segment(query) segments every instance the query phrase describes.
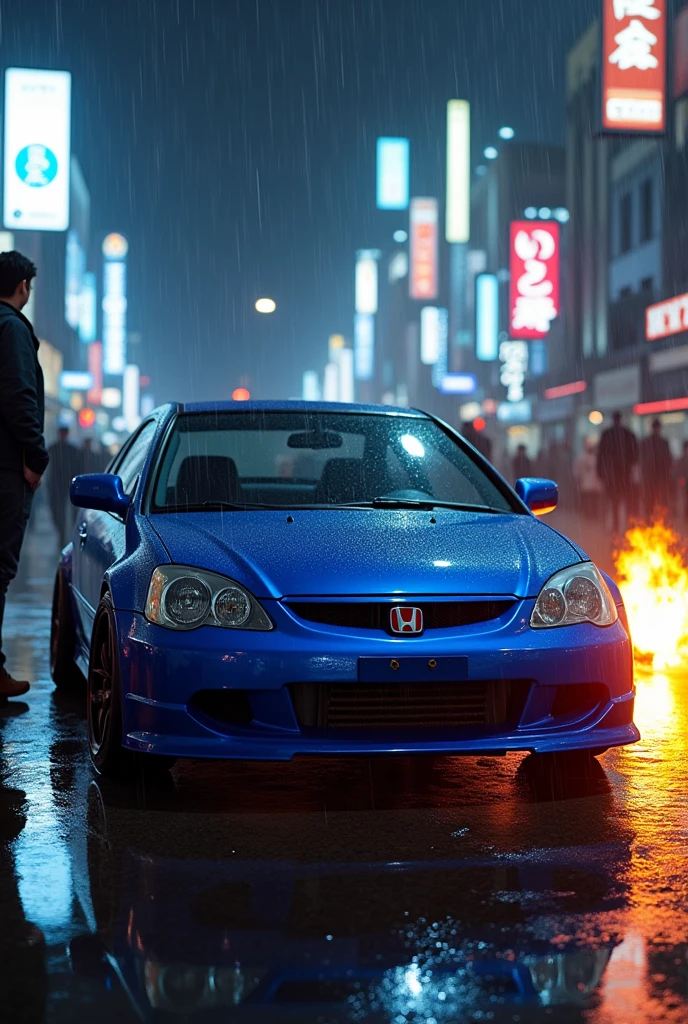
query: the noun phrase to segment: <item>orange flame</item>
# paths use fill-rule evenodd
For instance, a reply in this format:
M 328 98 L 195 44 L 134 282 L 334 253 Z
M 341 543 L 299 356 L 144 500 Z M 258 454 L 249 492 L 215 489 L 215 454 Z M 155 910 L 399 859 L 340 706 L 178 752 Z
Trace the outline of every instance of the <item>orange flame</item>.
M 627 531 L 622 546 L 614 555 L 617 579 L 625 604 L 636 657 L 641 661 L 650 662 L 658 669 L 677 667 L 688 654 L 688 567 L 682 541 L 672 528 L 660 520 L 651 524 L 634 525 Z

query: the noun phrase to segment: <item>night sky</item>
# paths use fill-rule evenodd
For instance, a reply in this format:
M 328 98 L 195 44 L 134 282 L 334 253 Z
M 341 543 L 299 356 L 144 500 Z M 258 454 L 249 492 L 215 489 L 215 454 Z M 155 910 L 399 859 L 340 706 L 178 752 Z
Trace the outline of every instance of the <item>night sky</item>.
M 0 0 L 2 64 L 67 69 L 73 73 L 73 145 L 91 189 L 94 229 L 123 231 L 130 237 L 130 328 L 142 331 L 141 365 L 152 376 L 155 400 L 226 397 L 246 373 L 255 397 L 297 397 L 303 368 L 323 369 L 329 333 L 351 334 L 354 250 L 366 246 L 384 246 L 406 217 L 375 213 L 375 141 L 378 135 L 409 135 L 412 147 L 412 192 L 431 192 L 442 174 L 445 102 L 455 96 L 473 103 L 474 164 L 501 124 L 513 125 L 520 139 L 563 142 L 565 53 L 598 13 L 600 0 L 62 0 Z M 277 315 L 261 318 L 252 308 L 261 293 L 276 298 Z

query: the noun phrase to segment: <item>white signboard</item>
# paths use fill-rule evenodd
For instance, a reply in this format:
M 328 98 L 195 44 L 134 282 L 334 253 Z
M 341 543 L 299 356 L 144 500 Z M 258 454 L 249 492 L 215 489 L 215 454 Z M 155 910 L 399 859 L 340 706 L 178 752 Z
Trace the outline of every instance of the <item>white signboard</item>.
M 104 258 L 102 311 L 103 317 L 104 374 L 123 374 L 126 363 L 126 337 L 127 293 L 126 258 L 128 251 L 128 244 L 125 238 L 118 234 L 112 234 L 107 236 L 103 243 L 102 250 Z
M 4 181 L 4 226 L 13 229 L 48 231 L 66 231 L 69 225 L 71 99 L 71 75 L 67 72 L 11 68 L 6 71 L 5 86 Z

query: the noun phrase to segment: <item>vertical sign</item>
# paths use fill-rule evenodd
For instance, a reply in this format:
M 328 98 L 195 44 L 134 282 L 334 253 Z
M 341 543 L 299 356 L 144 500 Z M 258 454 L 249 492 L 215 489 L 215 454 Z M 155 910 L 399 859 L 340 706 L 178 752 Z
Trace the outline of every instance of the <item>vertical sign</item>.
M 420 300 L 434 300 L 438 293 L 438 201 L 433 198 L 415 198 L 411 200 L 410 217 L 410 260 L 411 264 L 409 282 L 410 298 Z
M 70 327 L 76 330 L 79 326 L 81 315 L 81 298 L 86 262 L 86 254 L 80 242 L 79 233 L 72 227 L 67 233 L 65 271 L 65 320 Z
M 122 412 L 126 425 L 126 429 L 130 432 L 134 431 L 140 422 L 140 374 L 138 366 L 131 364 L 125 367 L 123 377 L 122 406 Z
M 316 371 L 309 370 L 303 372 L 302 379 L 302 399 L 305 401 L 319 401 L 321 396 L 320 387 L 320 382 L 319 377 Z
M 126 259 L 128 252 L 128 242 L 121 234 L 113 233 L 105 238 L 102 248 L 104 259 L 103 294 L 102 305 L 103 321 L 104 369 L 105 374 L 124 374 L 126 362 L 126 329 L 127 295 Z
M 664 133 L 666 121 L 666 12 L 667 0 L 604 0 L 602 62 L 602 124 L 605 131 Z
M 449 313 L 447 309 L 441 308 L 438 311 L 438 320 L 437 324 L 438 330 L 437 342 L 438 352 L 438 357 L 432 368 L 432 382 L 435 387 L 439 388 L 447 374 L 448 370 L 448 352 L 449 330 Z
M 96 273 L 87 272 L 83 275 L 80 299 L 80 309 L 78 329 L 81 342 L 89 344 L 95 341 L 97 336 L 97 284 Z
M 684 7 L 675 18 L 674 29 L 674 98 L 678 99 L 688 93 L 688 7 Z
M 409 204 L 409 140 L 404 138 L 390 138 L 385 137 L 377 139 L 377 208 L 384 210 L 406 210 Z
M 96 341 L 90 344 L 88 348 L 88 369 L 92 376 L 93 382 L 91 389 L 89 389 L 87 399 L 89 404 L 94 405 L 101 405 L 103 386 L 103 348 L 101 343 Z
M 71 106 L 71 75 L 67 72 L 14 68 L 8 68 L 5 77 L 4 187 L 4 226 L 13 229 L 48 231 L 65 231 L 69 225 Z
M 421 309 L 420 322 L 420 355 L 422 364 L 432 366 L 436 364 L 439 357 L 440 310 L 436 307 L 428 306 Z
M 549 333 L 551 322 L 559 316 L 560 286 L 559 262 L 560 252 L 559 224 L 554 221 L 541 222 L 517 221 L 511 223 L 510 250 L 510 310 L 509 315 L 510 333 L 512 337 L 524 339 L 545 337 Z
M 498 358 L 499 348 L 499 285 L 497 277 L 492 274 L 480 274 L 476 279 L 476 356 L 479 361 L 493 361 Z
M 469 241 L 470 231 L 470 106 L 467 101 L 450 100 L 447 107 L 447 125 L 446 240 L 450 243 L 464 243 Z
M 377 261 L 378 251 L 361 250 L 357 255 L 355 274 L 355 309 L 357 314 L 376 314 L 378 307 L 378 265 Z
M 346 347 L 339 350 L 337 362 L 338 372 L 338 398 L 339 402 L 353 403 L 355 390 L 354 375 L 354 353 L 352 349 Z
M 324 377 L 323 398 L 325 402 L 337 402 L 339 399 L 339 377 L 338 364 L 334 362 L 329 362 L 325 368 Z
M 375 320 L 373 316 L 368 314 L 356 314 L 354 322 L 354 367 L 356 379 L 364 381 L 371 380 L 374 375 Z

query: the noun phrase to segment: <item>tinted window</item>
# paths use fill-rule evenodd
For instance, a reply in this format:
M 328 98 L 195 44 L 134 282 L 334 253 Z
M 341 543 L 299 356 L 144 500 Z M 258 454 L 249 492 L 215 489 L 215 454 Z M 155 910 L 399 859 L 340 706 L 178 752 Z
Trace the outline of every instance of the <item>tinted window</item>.
M 156 423 L 152 421 L 143 426 L 128 448 L 115 472 L 122 478 L 124 492 L 131 495 L 135 490 L 137 482 L 146 459 L 156 428 Z
M 193 508 L 219 502 L 290 507 L 309 505 L 324 506 L 370 501 L 383 496 L 456 502 L 512 511 L 510 499 L 470 455 L 431 420 L 401 416 L 291 412 L 287 413 L 248 413 L 188 414 L 178 417 L 165 452 L 155 486 L 153 511 Z

